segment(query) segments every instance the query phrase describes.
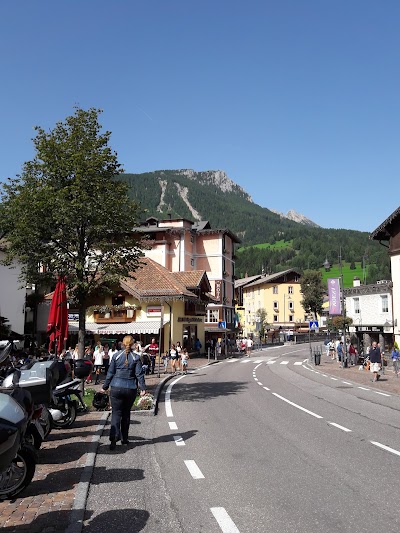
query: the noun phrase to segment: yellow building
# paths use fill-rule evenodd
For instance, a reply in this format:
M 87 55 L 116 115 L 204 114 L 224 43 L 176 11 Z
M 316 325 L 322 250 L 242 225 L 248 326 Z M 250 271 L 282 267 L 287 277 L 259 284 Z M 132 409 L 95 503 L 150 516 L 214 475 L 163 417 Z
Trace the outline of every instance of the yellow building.
M 258 332 L 259 316 L 258 310 L 262 309 L 266 311 L 268 325 L 265 330 L 270 329 L 288 331 L 294 331 L 304 325 L 308 318 L 301 304 L 302 296 L 300 289 L 300 273 L 293 268 L 270 275 L 260 275 L 236 280 L 235 284 L 237 304 L 236 309 L 244 336 L 254 335 Z

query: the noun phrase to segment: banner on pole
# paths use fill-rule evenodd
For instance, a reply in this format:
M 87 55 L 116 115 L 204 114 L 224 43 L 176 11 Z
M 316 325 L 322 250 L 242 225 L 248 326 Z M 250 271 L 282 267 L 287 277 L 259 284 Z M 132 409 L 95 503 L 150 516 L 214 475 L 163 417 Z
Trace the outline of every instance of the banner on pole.
M 328 284 L 329 308 L 329 315 L 341 315 L 342 313 L 341 307 L 340 292 L 340 282 L 339 278 L 331 278 L 327 280 Z

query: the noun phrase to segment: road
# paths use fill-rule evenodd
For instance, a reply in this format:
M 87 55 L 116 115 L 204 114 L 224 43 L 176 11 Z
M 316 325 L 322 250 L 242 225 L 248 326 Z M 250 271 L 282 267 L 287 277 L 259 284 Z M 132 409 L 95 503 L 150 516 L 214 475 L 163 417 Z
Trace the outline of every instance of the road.
M 400 510 L 398 492 L 400 473 L 400 397 L 381 393 L 310 369 L 305 361 L 309 347 L 285 346 L 256 353 L 249 358 L 228 360 L 200 369 L 195 373 L 177 377 L 168 383 L 163 395 L 158 416 L 142 420 L 131 428 L 137 445 L 125 453 L 113 455 L 104 450 L 98 457 L 98 467 L 111 470 L 121 468 L 121 463 L 140 466 L 135 475 L 125 473 L 122 490 L 118 481 L 108 486 L 108 504 L 101 497 L 104 486 L 95 476 L 88 503 L 88 531 L 101 531 L 99 516 L 107 510 L 115 510 L 115 525 L 121 525 L 122 516 L 130 516 L 131 531 L 160 532 L 244 533 L 265 532 L 396 532 L 400 530 Z

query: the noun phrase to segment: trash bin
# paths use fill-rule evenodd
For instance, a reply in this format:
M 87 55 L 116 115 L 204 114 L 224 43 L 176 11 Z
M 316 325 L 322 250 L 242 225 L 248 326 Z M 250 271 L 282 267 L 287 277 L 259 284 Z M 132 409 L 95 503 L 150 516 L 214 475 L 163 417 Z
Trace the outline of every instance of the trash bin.
M 321 361 L 321 353 L 318 351 L 317 351 L 314 353 L 315 365 L 320 365 Z

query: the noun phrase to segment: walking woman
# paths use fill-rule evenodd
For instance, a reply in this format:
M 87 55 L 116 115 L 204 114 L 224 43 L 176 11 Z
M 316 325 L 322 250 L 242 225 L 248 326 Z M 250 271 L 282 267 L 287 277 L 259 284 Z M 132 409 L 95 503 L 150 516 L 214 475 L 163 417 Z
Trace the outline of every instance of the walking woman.
M 130 422 L 130 412 L 137 393 L 137 382 L 141 391 L 140 396 L 146 395 L 144 373 L 140 359 L 132 350 L 134 342 L 133 336 L 124 336 L 122 343 L 125 348 L 113 356 L 109 368 L 103 387 L 104 392 L 111 386 L 111 396 L 112 410 L 110 436 L 110 450 L 116 449 L 116 444 L 120 439 L 122 444 L 128 444 L 128 438 Z

